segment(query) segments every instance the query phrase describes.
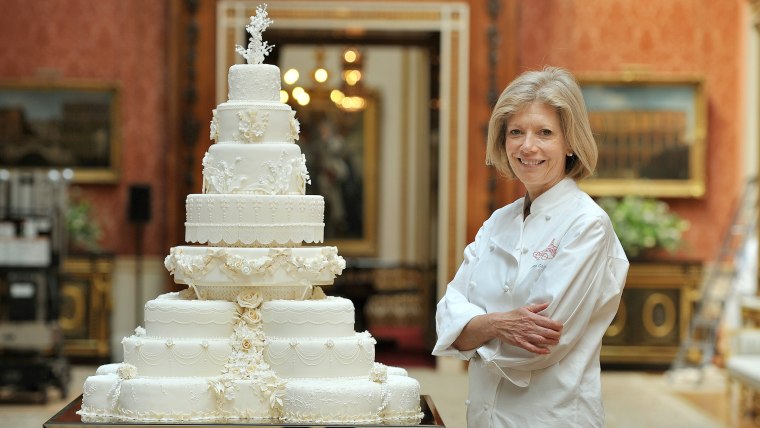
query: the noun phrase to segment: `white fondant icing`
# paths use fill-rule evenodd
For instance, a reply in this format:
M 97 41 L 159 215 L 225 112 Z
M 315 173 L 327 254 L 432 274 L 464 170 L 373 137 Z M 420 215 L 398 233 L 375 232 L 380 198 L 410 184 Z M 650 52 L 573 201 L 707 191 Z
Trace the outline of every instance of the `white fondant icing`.
M 216 130 L 214 140 L 219 144 L 225 145 L 234 143 L 241 144 L 276 143 L 292 143 L 300 137 L 297 132 L 300 128 L 297 124 L 295 113 L 288 105 L 277 102 L 228 101 L 219 105 L 213 114 Z
M 232 351 L 232 346 L 229 338 L 210 338 L 202 337 L 190 339 L 186 338 L 162 338 L 130 336 L 122 340 L 124 351 L 124 362 L 136 366 L 139 376 L 168 377 L 195 376 L 215 376 L 220 375 Z
M 249 195 L 191 194 L 186 197 L 186 227 L 185 241 L 191 243 L 198 243 L 238 245 L 265 245 L 273 243 L 282 245 L 302 242 L 313 243 L 322 242 L 324 230 L 324 200 L 322 196 L 314 195 Z
M 228 74 L 228 80 L 229 90 L 228 99 L 231 101 L 269 101 L 278 102 L 280 99 L 281 80 L 280 71 L 277 66 L 266 64 L 236 64 L 230 67 Z
M 353 304 L 350 300 L 339 297 L 327 297 L 326 299 L 301 301 L 295 300 L 276 300 L 265 302 L 262 308 L 262 316 L 264 333 L 268 336 L 275 337 L 345 337 L 354 335 L 355 310 Z
M 158 378 L 148 378 L 144 377 L 120 381 L 115 375 L 89 376 L 85 382 L 85 390 L 91 391 L 87 397 L 83 397 L 82 407 L 80 412 L 83 422 L 107 420 L 166 421 L 222 421 L 230 419 L 247 419 L 256 420 L 278 418 L 279 412 L 272 411 L 266 389 L 262 390 L 259 380 L 234 380 L 230 384 L 235 390 L 234 396 L 229 400 L 218 401 L 218 397 L 209 385 L 209 379 L 204 377 Z M 115 389 L 118 383 L 120 392 L 113 407 L 108 394 Z
M 369 333 L 356 333 L 351 337 L 331 337 L 327 338 L 295 337 L 278 338 L 274 337 L 267 337 L 264 353 L 264 358 L 271 367 L 280 377 L 289 378 L 336 377 L 368 376 L 374 363 L 376 342 Z
M 217 144 L 210 147 L 203 160 L 203 194 L 246 194 L 269 195 L 304 195 L 306 186 L 310 180 L 304 157 L 299 146 L 278 144 L 242 145 L 225 145 Z
M 235 320 L 238 314 L 236 305 L 232 302 L 222 301 L 211 301 L 189 300 L 178 298 L 176 293 L 167 293 L 145 304 L 144 315 L 146 334 L 153 337 L 194 338 L 202 337 L 211 338 L 228 338 L 232 333 Z
M 383 422 L 380 414 L 387 391 L 384 385 L 369 381 L 365 376 L 361 378 L 305 379 L 292 379 L 287 382 L 283 408 L 285 420 L 294 422 L 301 421 L 308 421 L 320 423 L 351 423 L 370 424 Z

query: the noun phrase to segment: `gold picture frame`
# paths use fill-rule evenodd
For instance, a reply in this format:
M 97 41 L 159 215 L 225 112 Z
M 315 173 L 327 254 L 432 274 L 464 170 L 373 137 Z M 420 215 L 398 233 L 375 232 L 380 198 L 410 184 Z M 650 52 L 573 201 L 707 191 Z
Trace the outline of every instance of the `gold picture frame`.
M 305 155 L 311 183 L 307 187 L 307 194 L 323 195 L 325 202 L 325 244 L 338 247 L 344 256 L 374 256 L 377 252 L 377 152 L 378 130 L 377 122 L 378 102 L 376 94 L 369 92 L 363 94 L 365 104 L 363 109 L 356 111 L 347 111 L 340 108 L 330 99 L 330 95 L 326 90 L 312 89 L 310 93 L 311 101 L 305 106 L 290 102 L 300 123 L 300 136 L 297 142 Z
M 613 76 L 579 76 L 579 81 L 587 107 L 592 129 L 599 148 L 599 159 L 595 176 L 581 181 L 581 187 L 592 196 L 613 196 L 636 195 L 655 197 L 699 198 L 705 194 L 705 186 L 707 119 L 704 80 L 698 76 L 645 76 L 617 75 Z
M 121 135 L 119 119 L 120 88 L 116 83 L 60 80 L 0 80 L 0 163 L 0 168 L 19 169 L 70 169 L 74 172 L 73 181 L 77 183 L 114 183 L 118 181 L 120 170 Z

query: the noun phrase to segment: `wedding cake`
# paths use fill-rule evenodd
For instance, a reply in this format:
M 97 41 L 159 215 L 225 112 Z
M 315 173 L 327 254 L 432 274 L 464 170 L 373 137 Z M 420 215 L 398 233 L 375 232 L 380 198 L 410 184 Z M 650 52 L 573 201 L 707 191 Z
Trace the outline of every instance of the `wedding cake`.
M 211 130 L 212 143 L 203 160 L 203 194 L 190 194 L 186 200 L 186 241 L 192 245 L 173 247 L 164 263 L 176 282 L 189 286 L 182 291 L 164 294 L 144 304 L 144 327 L 135 328 L 135 334 L 123 339 L 124 362 L 101 366 L 85 381 L 81 410 L 82 421 L 184 421 L 261 420 L 330 423 L 420 423 L 420 384 L 403 370 L 375 362 L 375 339 L 367 332 L 354 332 L 354 306 L 348 299 L 325 296 L 320 286 L 332 284 L 346 264 L 334 246 L 301 246 L 323 242 L 324 197 L 304 194 L 309 178 L 304 155 L 296 143 L 300 130 L 293 109 L 280 101 L 280 68 L 262 63 L 271 48 L 260 36 L 271 22 L 262 6 L 246 28 L 251 35 L 249 49 L 237 48 L 249 63 L 230 67 L 228 100 L 214 109 Z

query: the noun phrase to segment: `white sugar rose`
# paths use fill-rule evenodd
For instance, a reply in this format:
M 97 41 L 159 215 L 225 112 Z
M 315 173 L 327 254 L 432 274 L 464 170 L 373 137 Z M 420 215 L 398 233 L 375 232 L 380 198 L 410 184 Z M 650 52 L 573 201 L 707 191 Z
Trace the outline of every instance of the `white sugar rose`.
M 369 377 L 370 380 L 377 383 L 383 383 L 387 381 L 387 368 L 384 364 L 378 363 L 374 363 L 373 367 L 370 372 Z
M 253 326 L 257 325 L 261 323 L 261 318 L 260 311 L 255 309 L 248 309 L 243 312 L 242 316 L 242 320 L 249 326 Z
M 133 365 L 126 363 L 122 363 L 119 367 L 117 371 L 118 375 L 120 379 L 134 379 L 137 375 L 137 368 Z
M 255 309 L 259 307 L 263 301 L 262 297 L 257 293 L 253 291 L 248 290 L 240 292 L 237 298 L 237 302 L 241 307 L 246 308 L 250 308 Z
M 251 340 L 247 338 L 246 338 L 242 340 L 241 344 L 241 348 L 246 351 L 251 350 L 249 349 L 253 348 L 253 344 Z
M 135 335 L 139 337 L 142 337 L 146 335 L 146 329 L 140 326 L 139 326 L 135 328 Z

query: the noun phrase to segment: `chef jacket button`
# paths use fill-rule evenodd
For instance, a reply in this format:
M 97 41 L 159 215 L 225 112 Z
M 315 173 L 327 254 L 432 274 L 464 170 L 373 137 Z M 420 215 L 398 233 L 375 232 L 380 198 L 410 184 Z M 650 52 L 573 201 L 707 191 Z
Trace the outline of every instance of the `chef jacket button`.
M 469 288 L 474 288 L 476 286 L 476 282 L 474 281 L 470 281 L 469 286 L 471 287 Z
M 469 406 L 471 402 L 469 401 L 471 400 L 465 400 L 465 405 L 468 406 Z
M 487 404 L 484 405 L 484 410 L 487 410 L 485 411 L 489 410 L 490 406 Z
M 526 248 L 522 248 L 522 253 L 524 254 L 528 252 L 528 249 Z
M 547 221 L 551 220 L 551 215 L 547 214 L 546 216 L 545 214 L 545 220 Z
M 510 289 L 509 284 L 505 284 L 502 288 L 505 293 L 510 291 Z
M 494 244 L 490 244 L 489 247 L 489 249 L 492 253 L 495 249 L 495 245 Z

